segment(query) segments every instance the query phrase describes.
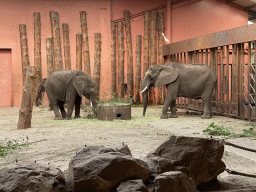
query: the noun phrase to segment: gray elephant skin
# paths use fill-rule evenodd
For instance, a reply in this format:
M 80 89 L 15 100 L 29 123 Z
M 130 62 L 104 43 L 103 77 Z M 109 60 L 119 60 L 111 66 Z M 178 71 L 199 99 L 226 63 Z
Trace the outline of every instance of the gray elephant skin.
M 170 105 L 171 113 L 170 117 L 177 118 L 175 100 L 179 97 L 183 97 L 195 99 L 202 99 L 204 103 L 204 112 L 201 118 L 209 119 L 212 115 L 211 110 L 211 97 L 217 81 L 216 76 L 210 67 L 203 64 L 190 64 L 188 65 L 177 63 L 172 62 L 165 65 L 154 65 L 149 68 L 145 75 L 145 77 L 141 84 L 141 93 L 142 93 L 144 109 L 143 110 L 143 114 L 144 116 L 147 108 L 148 95 L 147 93 L 150 87 L 154 86 L 157 87 L 166 86 L 167 90 L 167 93 L 162 111 L 161 119 L 167 119 L 168 117 L 167 111 Z
M 42 98 L 42 93 L 46 91 L 45 90 L 44 86 L 47 79 L 46 77 L 45 79 L 43 79 L 38 88 L 36 99 L 36 106 L 37 106 L 41 105 L 39 104 L 39 100 L 43 99 Z
M 52 73 L 47 79 L 45 83 L 45 88 L 50 104 L 54 111 L 55 117 L 56 120 L 65 119 L 70 119 L 73 111 L 73 107 L 75 106 L 75 118 L 80 118 L 80 111 L 81 99 L 83 95 L 90 100 L 92 105 L 93 111 L 96 115 L 97 99 L 98 101 L 99 91 L 98 84 L 94 80 L 87 76 L 85 72 L 81 71 L 69 70 L 60 70 Z M 67 112 L 65 111 L 64 106 L 65 101 L 66 102 Z

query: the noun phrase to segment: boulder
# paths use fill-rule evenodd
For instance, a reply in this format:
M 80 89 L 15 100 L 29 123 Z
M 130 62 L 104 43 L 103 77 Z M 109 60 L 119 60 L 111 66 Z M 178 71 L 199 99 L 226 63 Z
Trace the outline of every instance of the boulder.
M 147 187 L 146 187 L 141 179 L 136 179 L 138 180 L 130 180 L 123 182 L 121 182 L 121 183 L 116 190 L 118 192 L 148 192 L 148 191 Z
M 197 192 L 197 190 L 193 180 L 186 175 L 179 171 L 169 171 L 171 172 L 166 172 L 159 175 L 155 178 L 153 185 L 153 192 Z
M 221 161 L 223 154 L 224 150 L 224 146 L 222 142 L 212 139 L 191 137 L 179 136 L 171 136 L 168 140 L 164 142 L 155 150 L 151 153 L 147 155 L 147 158 L 150 170 L 153 172 L 161 173 L 171 171 L 180 171 L 185 174 L 189 177 L 192 178 L 197 187 L 201 183 L 205 183 L 217 178 L 218 174 L 222 173 L 225 168 L 225 164 Z
M 75 155 L 71 160 L 69 166 L 69 173 L 68 180 L 75 192 L 81 191 L 92 192 L 96 192 L 113 191 L 121 182 L 132 179 L 142 179 L 144 183 L 149 177 L 149 169 L 147 164 L 141 160 L 136 159 L 130 156 L 123 153 L 117 152 L 110 148 L 106 148 L 102 146 L 92 146 L 85 148 L 80 152 Z
M 120 152 L 125 154 L 128 155 L 132 156 L 131 152 L 127 145 L 126 146 L 123 142 L 123 144 L 117 145 L 115 148 L 117 152 Z
M 65 178 L 61 171 L 57 168 L 46 167 L 35 163 L 30 165 L 22 166 L 18 165 L 13 167 L 6 167 L 0 170 L 0 191 L 3 192 L 17 192 L 15 191 L 24 192 L 65 192 L 67 191 Z

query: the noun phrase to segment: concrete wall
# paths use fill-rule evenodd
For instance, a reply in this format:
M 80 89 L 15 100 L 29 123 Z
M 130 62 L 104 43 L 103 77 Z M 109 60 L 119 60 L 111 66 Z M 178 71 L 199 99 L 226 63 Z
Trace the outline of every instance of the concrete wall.
M 42 54 L 42 62 L 43 78 L 47 77 L 46 52 L 45 39 L 51 37 L 51 31 L 49 11 L 55 11 L 59 13 L 59 21 L 61 32 L 61 42 L 63 46 L 62 31 L 62 23 L 69 23 L 70 45 L 72 69 L 75 69 L 76 49 L 76 34 L 81 32 L 80 23 L 80 11 L 86 11 L 88 27 L 91 68 L 93 74 L 94 52 L 94 33 L 101 33 L 102 37 L 102 44 L 100 97 L 104 97 L 104 95 L 109 94 L 111 83 L 110 71 L 111 61 L 110 22 L 124 17 L 124 10 L 129 10 L 132 15 L 163 6 L 171 2 L 170 0 L 111 0 L 36 0 L 7 0 L 5 1 L 0 1 L 0 40 L 0 49 L 7 49 L 11 50 L 12 57 L 11 61 L 13 81 L 13 106 L 19 106 L 21 101 L 22 93 L 22 72 L 19 33 L 18 24 L 26 24 L 27 28 L 27 32 L 29 53 L 30 64 L 33 65 L 34 55 L 34 39 L 33 12 L 41 12 Z M 185 2 L 173 5 L 170 9 L 166 8 L 157 11 L 164 11 L 165 19 L 165 34 L 170 42 L 174 42 L 219 31 L 237 27 L 247 25 L 247 13 L 240 7 L 225 3 L 227 1 L 207 0 L 189 0 Z M 131 19 L 132 42 L 133 46 L 134 66 L 135 64 L 135 57 L 136 35 L 144 35 L 144 15 Z

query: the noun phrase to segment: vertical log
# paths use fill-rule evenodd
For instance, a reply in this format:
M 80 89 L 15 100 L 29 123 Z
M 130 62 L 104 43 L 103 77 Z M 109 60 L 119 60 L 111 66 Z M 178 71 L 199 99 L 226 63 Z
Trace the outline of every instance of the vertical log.
M 156 46 L 156 26 L 157 20 L 156 22 L 157 16 L 157 12 L 156 10 L 152 10 L 151 12 L 151 16 L 150 37 L 150 66 L 155 65 L 157 64 L 156 57 L 156 51 L 157 53 Z M 151 104 L 155 102 L 155 91 L 153 87 L 152 91 L 149 92 L 149 104 Z
M 112 78 L 111 83 L 111 87 L 112 95 L 115 95 L 116 93 L 116 26 L 115 22 L 111 22 L 111 76 Z
M 46 49 L 47 65 L 47 72 L 48 76 L 52 73 L 54 69 L 53 66 L 54 68 L 53 63 L 53 53 L 52 42 L 52 38 L 46 38 Z
M 210 48 L 210 61 L 209 65 L 212 70 L 213 70 L 217 77 L 216 71 L 214 70 L 214 66 L 216 63 L 215 53 L 216 49 L 214 48 Z M 215 93 L 216 93 L 217 85 L 212 96 L 212 100 L 213 100 L 212 106 L 215 107 L 216 105 L 217 99 Z
M 81 27 L 82 33 L 82 50 L 84 65 L 84 69 L 85 73 L 89 76 L 91 76 L 90 61 L 89 46 L 88 35 L 87 26 L 86 13 L 85 11 L 81 11 L 80 14 Z
M 124 95 L 124 43 L 123 28 L 123 24 L 122 22 L 118 22 L 118 95 L 119 97 L 123 97 Z
M 243 91 L 244 93 L 243 84 L 243 73 L 244 69 L 243 65 L 244 61 L 244 43 L 241 43 L 237 44 L 237 75 L 238 93 L 238 117 L 243 117 L 244 115 L 243 102 Z
M 130 12 L 127 10 L 125 10 L 124 13 L 125 21 L 126 39 L 126 44 L 127 62 L 127 98 L 132 98 L 134 95 L 134 91 L 133 74 L 133 64 L 132 47 L 131 31 L 130 20 Z
M 248 115 L 250 120 L 251 118 L 251 96 L 250 98 L 251 94 L 251 86 L 250 88 L 251 80 L 251 75 L 250 77 L 251 73 L 251 42 L 248 42 L 248 75 L 247 77 L 249 82 L 248 83 L 248 108 L 249 113 Z
M 223 64 L 224 56 L 224 48 L 225 47 L 221 46 L 220 51 L 220 65 L 221 63 L 220 68 L 220 91 L 219 95 L 221 102 L 220 106 L 221 112 L 222 113 L 224 113 L 224 90 L 225 86 L 224 79 L 224 68 Z
M 164 16 L 163 12 L 158 12 L 158 65 L 164 65 L 163 49 L 164 43 L 164 38 L 162 34 L 164 33 Z M 158 90 L 158 104 L 164 104 L 164 87 L 159 87 Z
M 63 34 L 63 39 L 64 55 L 65 69 L 70 70 L 71 70 L 71 66 L 70 51 L 69 33 L 68 23 L 64 23 L 62 24 Z
M 226 48 L 226 83 L 225 81 L 226 85 L 226 95 L 227 109 L 226 108 L 228 114 L 229 112 L 229 102 L 230 104 L 229 99 L 229 45 L 227 45 Z
M 237 71 L 236 56 L 237 52 L 236 54 L 236 46 L 234 43 L 232 46 L 232 91 L 231 95 L 232 99 L 232 114 L 237 113 L 237 96 L 238 98 L 237 93 Z
M 76 70 L 82 70 L 82 34 L 76 34 Z
M 38 78 L 38 82 L 41 82 L 42 78 L 41 60 L 41 28 L 40 13 L 38 12 L 34 12 L 34 44 L 34 66 L 38 68 L 39 70 Z
M 140 104 L 140 91 L 141 75 L 141 35 L 137 35 L 136 38 L 136 58 L 135 75 L 135 104 Z
M 54 71 L 58 70 L 59 69 L 63 69 L 62 55 L 61 46 L 60 31 L 59 22 L 58 13 L 53 11 L 50 11 L 50 17 L 52 33 L 53 43 L 53 55 L 54 67 Z
M 150 22 L 149 17 L 150 16 L 149 11 L 146 11 L 144 14 L 144 58 L 143 75 L 143 79 L 145 75 L 145 74 L 149 67 L 149 20 Z
M 100 33 L 96 33 L 94 34 L 95 38 L 95 42 L 94 59 L 94 79 L 98 84 L 100 87 L 100 76 L 101 60 L 101 35 Z
M 21 54 L 22 68 L 23 84 L 24 86 L 25 79 L 26 77 L 26 73 L 25 68 L 30 65 L 29 61 L 28 48 L 27 42 L 26 29 L 26 25 L 22 24 L 19 25 L 20 36 L 20 40 Z
M 25 83 L 23 88 L 23 92 L 21 106 L 19 112 L 19 118 L 17 126 L 17 129 L 20 129 L 31 128 L 31 122 L 32 116 L 33 104 L 35 100 L 36 96 L 36 89 L 38 81 L 38 77 L 39 71 L 37 67 L 31 66 L 29 66 L 25 68 L 26 74 Z

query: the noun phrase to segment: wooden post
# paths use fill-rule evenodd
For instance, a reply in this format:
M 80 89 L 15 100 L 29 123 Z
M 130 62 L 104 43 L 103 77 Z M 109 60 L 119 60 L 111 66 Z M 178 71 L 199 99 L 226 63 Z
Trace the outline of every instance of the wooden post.
M 39 84 L 42 80 L 42 76 L 41 61 L 41 28 L 40 13 L 38 12 L 34 12 L 34 66 L 38 68 L 39 69 L 38 80 Z
M 232 84 L 231 101 L 232 109 L 231 107 L 232 113 L 233 115 L 237 110 L 237 97 L 238 97 L 236 93 L 237 93 L 237 74 L 236 76 L 237 72 L 236 55 L 237 54 L 236 51 L 236 46 L 234 43 L 232 46 L 232 67 L 231 72 Z
M 38 81 L 38 75 L 39 71 L 38 68 L 37 68 L 33 66 L 29 66 L 25 68 L 26 74 L 25 83 L 23 89 L 22 101 L 21 106 L 19 112 L 19 118 L 18 122 L 17 129 L 31 128 L 31 122 L 32 116 L 33 104 L 35 100 L 36 96 L 36 89 Z
M 230 113 L 229 108 L 229 102 L 230 104 L 229 99 L 229 45 L 227 45 L 226 48 L 226 83 L 225 81 L 226 85 L 226 100 L 227 106 L 226 104 L 227 108 L 227 112 L 228 114 Z M 249 52 L 249 47 L 248 50 Z M 249 53 L 248 54 L 249 56 Z
M 88 36 L 87 27 L 86 13 L 85 11 L 81 11 L 80 14 L 81 27 L 82 33 L 82 50 L 84 65 L 84 70 L 86 74 L 90 77 L 91 75 L 90 63 L 89 46 Z
M 112 95 L 113 97 L 116 93 L 116 26 L 115 22 L 111 22 L 111 76 L 112 78 L 111 83 L 111 87 Z
M 59 22 L 58 13 L 53 11 L 50 11 L 50 17 L 52 33 L 53 43 L 53 55 L 54 67 L 54 71 L 58 70 L 59 69 L 63 69 L 62 54 L 61 48 L 60 31 Z
M 136 58 L 135 75 L 135 104 L 140 104 L 140 91 L 141 75 L 141 37 L 142 39 L 141 35 L 137 35 L 136 38 Z
M 164 33 L 164 16 L 163 12 L 158 12 L 158 65 L 164 65 L 163 48 L 164 42 L 164 38 L 162 34 Z M 164 87 L 159 87 L 158 90 L 158 104 L 164 104 Z
M 46 38 L 46 49 L 47 65 L 47 72 L 48 76 L 52 73 L 54 69 L 53 68 L 53 53 L 52 42 L 52 38 Z
M 149 17 L 149 11 L 146 11 L 144 14 L 144 59 L 143 74 L 143 78 L 144 78 L 145 74 L 149 67 L 149 20 L 150 22 Z
M 122 21 L 120 22 L 118 22 L 118 95 L 119 97 L 123 97 L 124 95 L 124 40 L 123 29 L 123 25 Z
M 157 64 L 156 55 L 156 50 L 157 52 L 156 45 L 156 26 L 157 12 L 156 10 L 152 10 L 151 15 L 151 22 L 150 39 L 150 66 L 155 65 Z M 155 102 L 155 92 L 153 87 L 152 91 L 149 92 L 149 104 L 151 104 Z
M 70 70 L 71 70 L 71 66 L 70 51 L 69 33 L 68 23 L 64 23 L 62 24 L 63 36 L 63 41 L 64 55 L 65 69 Z
M 220 93 L 219 93 L 220 95 L 219 96 L 221 100 L 220 109 L 221 109 L 221 113 L 224 113 L 224 90 L 225 86 L 224 75 L 224 66 L 223 62 L 224 58 L 224 48 L 225 47 L 221 46 L 220 53 L 221 54 L 221 58 L 219 59 L 221 59 L 220 64 L 221 62 L 220 71 L 221 69 L 220 74 Z
M 124 18 L 125 16 L 125 21 L 126 39 L 126 46 L 127 64 L 127 96 L 128 98 L 132 98 L 134 95 L 134 91 L 133 74 L 133 64 L 132 47 L 131 31 L 130 20 L 130 12 L 127 10 L 125 10 L 124 13 L 125 13 Z
M 26 77 L 26 73 L 25 68 L 30 65 L 29 61 L 28 48 L 27 42 L 26 29 L 26 25 L 22 24 L 19 25 L 20 36 L 20 40 L 21 54 L 22 68 L 23 84 L 24 86 L 25 79 Z
M 101 35 L 100 33 L 96 33 L 94 34 L 95 38 L 95 43 L 94 60 L 94 79 L 98 84 L 100 87 L 100 75 L 101 59 Z
M 76 70 L 82 70 L 82 34 L 76 34 Z

